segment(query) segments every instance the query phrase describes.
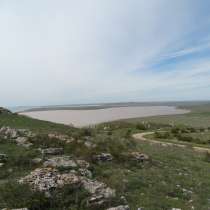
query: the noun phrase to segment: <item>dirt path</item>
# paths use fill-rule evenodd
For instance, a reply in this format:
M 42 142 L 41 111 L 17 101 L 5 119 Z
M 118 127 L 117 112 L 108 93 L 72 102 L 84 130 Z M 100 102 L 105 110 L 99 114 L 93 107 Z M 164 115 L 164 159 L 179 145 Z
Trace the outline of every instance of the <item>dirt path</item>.
M 133 134 L 133 138 L 138 140 L 147 142 L 153 144 L 157 144 L 165 147 L 170 146 L 174 146 L 184 148 L 188 147 L 187 146 L 187 145 L 175 143 L 168 142 L 164 142 L 156 140 L 145 138 L 146 135 L 150 135 L 155 133 L 153 132 L 145 132 L 141 133 Z M 210 152 L 210 149 L 208 148 L 193 146 L 192 149 L 197 152 L 203 152 L 201 153 Z

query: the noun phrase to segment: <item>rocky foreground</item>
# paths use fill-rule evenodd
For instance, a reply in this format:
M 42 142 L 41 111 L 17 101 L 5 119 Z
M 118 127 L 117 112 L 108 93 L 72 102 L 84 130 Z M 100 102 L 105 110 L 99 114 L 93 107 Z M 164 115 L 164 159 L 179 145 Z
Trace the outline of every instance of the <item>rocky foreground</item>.
M 87 203 L 87 207 L 98 207 L 107 205 L 112 198 L 116 197 L 116 193 L 115 189 L 110 188 L 104 183 L 94 179 L 92 179 L 92 173 L 90 169 L 91 164 L 85 160 L 76 158 L 71 156 L 63 155 L 64 151 L 62 147 L 60 148 L 44 148 L 46 149 L 39 148 L 37 149 L 40 153 L 41 158 L 39 157 L 33 159 L 32 162 L 40 166 L 34 170 L 26 176 L 17 181 L 21 184 L 28 184 L 33 191 L 37 191 L 44 192 L 46 197 L 50 197 L 53 191 L 58 188 L 62 188 L 66 185 L 76 190 L 82 188 L 88 192 L 89 196 Z M 0 133 L 1 141 L 11 141 L 19 146 L 29 149 L 33 146 L 33 143 L 29 140 L 37 135 L 29 130 L 23 129 L 16 129 L 8 127 L 0 127 Z M 105 162 L 110 162 L 113 160 L 113 156 L 109 153 L 103 153 L 92 156 L 92 159 L 98 163 Z M 135 161 L 140 162 L 149 161 L 149 157 L 147 155 L 135 152 L 130 153 L 130 158 Z M 65 135 L 52 134 L 48 134 L 48 138 L 55 138 L 59 140 L 68 144 L 75 140 Z M 4 154 L 0 154 L 0 167 L 3 167 L 7 161 L 8 155 Z M 121 206 L 108 208 L 108 210 L 129 210 L 129 205 L 119 205 Z M 25 210 L 28 208 L 24 208 L 21 210 Z

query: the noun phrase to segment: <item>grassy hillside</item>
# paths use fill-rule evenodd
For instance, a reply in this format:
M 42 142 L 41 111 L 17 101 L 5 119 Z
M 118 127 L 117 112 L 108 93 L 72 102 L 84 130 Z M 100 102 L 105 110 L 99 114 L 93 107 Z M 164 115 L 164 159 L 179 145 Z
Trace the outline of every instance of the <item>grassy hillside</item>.
M 186 104 L 180 105 L 178 104 L 180 108 L 191 110 L 191 112 L 187 114 L 182 115 L 166 116 L 158 116 L 152 117 L 142 118 L 130 119 L 126 121 L 131 122 L 138 122 L 147 121 L 160 124 L 165 124 L 186 125 L 196 127 L 210 127 L 210 103 L 208 102 L 200 104 Z
M 14 114 L 6 113 L 0 114 L 0 128 L 7 125 L 11 128 L 28 129 L 36 134 L 28 139 L 34 144 L 29 148 L 18 145 L 11 139 L 6 140 L 0 135 L 0 154 L 6 154 L 8 157 L 4 164 L 0 169 L 0 209 L 5 208 L 21 208 L 25 207 L 35 210 L 46 210 L 50 209 L 55 210 L 86 210 L 90 209 L 95 210 L 104 210 L 114 206 L 123 205 L 129 205 L 131 210 L 136 210 L 141 207 L 144 210 L 170 210 L 173 208 L 178 208 L 182 210 L 208 210 L 210 206 L 210 155 L 196 152 L 189 147 L 185 148 L 173 147 L 175 146 L 165 147 L 136 140 L 132 138 L 132 134 L 148 131 L 159 131 L 159 129 L 169 132 L 173 129 L 168 123 L 183 124 L 190 125 L 196 128 L 201 128 L 210 126 L 210 108 L 206 106 L 192 108 L 192 113 L 180 116 L 158 117 L 144 119 L 140 119 L 124 122 L 117 122 L 107 123 L 99 125 L 94 128 L 87 128 L 79 129 L 57 124 L 32 119 Z M 116 190 L 116 196 L 107 200 L 103 205 L 93 206 L 87 205 L 87 201 L 90 196 L 90 192 L 80 187 L 76 188 L 67 185 L 62 188 L 54 189 L 50 196 L 47 196 L 42 192 L 32 190 L 28 184 L 19 184 L 18 180 L 37 168 L 43 168 L 42 163 L 34 163 L 34 158 L 43 158 L 39 149 L 54 148 L 64 148 L 64 155 L 69 155 L 75 160 L 80 159 L 87 160 L 90 164 L 90 171 L 92 175 L 91 179 L 105 183 L 109 187 Z M 192 136 L 198 139 L 205 139 L 206 144 L 199 144 L 201 147 L 210 145 L 208 138 L 209 132 L 196 132 L 192 129 L 186 135 Z M 102 153 L 106 153 L 111 154 L 113 159 L 108 161 L 98 161 L 92 157 Z M 71 141 L 69 142 L 61 141 L 58 137 L 50 138 L 48 134 L 66 134 Z M 132 156 L 133 152 L 140 154 L 144 154 L 145 159 L 140 161 Z M 67 173 L 73 169 L 69 169 L 59 168 L 60 173 Z M 140 121 L 146 121 L 150 123 L 144 124 Z M 189 129 L 189 127 L 184 127 L 184 129 Z M 171 139 L 167 137 L 165 141 Z M 193 141 L 188 143 L 193 145 Z

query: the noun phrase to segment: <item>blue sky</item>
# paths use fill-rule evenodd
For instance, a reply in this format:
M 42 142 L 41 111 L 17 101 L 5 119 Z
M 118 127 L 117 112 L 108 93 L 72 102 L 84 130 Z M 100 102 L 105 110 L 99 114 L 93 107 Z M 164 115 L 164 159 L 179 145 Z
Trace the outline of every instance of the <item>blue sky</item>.
M 153 101 L 176 100 L 210 100 L 210 0 L 178 0 L 174 1 L 164 0 L 108 0 L 104 1 L 100 0 L 35 0 L 0 0 L 0 7 L 0 105 L 2 106 L 89 103 L 124 101 Z

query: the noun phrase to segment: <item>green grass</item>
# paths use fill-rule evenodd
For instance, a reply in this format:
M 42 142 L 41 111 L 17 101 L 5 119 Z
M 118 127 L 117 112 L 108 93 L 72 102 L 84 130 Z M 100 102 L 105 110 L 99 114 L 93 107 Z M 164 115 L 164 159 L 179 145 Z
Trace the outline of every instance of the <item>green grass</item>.
M 30 149 L 25 149 L 11 142 L 0 141 L 0 153 L 4 153 L 8 155 L 8 161 L 4 167 L 0 168 L 0 209 L 5 207 L 14 208 L 28 207 L 34 210 L 42 209 L 63 210 L 63 209 L 78 210 L 88 209 L 85 205 L 88 194 L 81 189 L 75 191 L 68 186 L 62 190 L 56 191 L 52 198 L 46 198 L 40 193 L 33 192 L 26 186 L 18 185 L 16 181 L 18 178 L 23 176 L 38 166 L 32 164 L 31 160 L 35 157 L 39 157 L 41 155 L 37 152 L 37 148 L 56 147 L 64 147 L 65 154 L 69 154 L 76 158 L 83 158 L 91 163 L 91 170 L 95 179 L 105 182 L 109 186 L 116 189 L 117 195 L 116 199 L 110 202 L 111 206 L 122 204 L 121 196 L 125 196 L 132 210 L 142 207 L 145 210 L 170 210 L 173 208 L 179 208 L 183 210 L 192 210 L 192 206 L 197 210 L 208 210 L 210 205 L 210 160 L 209 155 L 194 152 L 190 147 L 185 148 L 169 147 L 162 147 L 159 145 L 153 145 L 132 139 L 131 135 L 135 133 L 160 129 L 170 131 L 171 127 L 167 123 L 171 122 L 172 120 L 178 124 L 186 124 L 196 128 L 207 127 L 210 125 L 210 120 L 207 125 L 204 122 L 209 120 L 210 107 L 193 107 L 192 113 L 178 116 L 166 116 L 108 123 L 99 125 L 94 128 L 77 129 L 62 125 L 37 120 L 22 116 L 14 115 L 0 115 L 0 126 L 8 126 L 18 128 L 27 128 L 40 135 L 32 139 L 34 146 Z M 49 139 L 46 134 L 53 132 L 64 133 L 74 137 L 75 141 L 69 144 L 65 144 L 55 139 Z M 101 152 L 109 152 L 115 157 L 112 162 L 99 164 L 91 160 L 92 156 Z M 129 158 L 128 154 L 133 151 L 138 151 L 149 155 L 151 160 L 147 162 L 139 164 Z M 193 132 L 182 134 L 202 139 L 207 141 L 210 133 Z M 91 149 L 85 146 L 84 143 L 87 139 L 97 146 Z M 145 126 L 141 121 L 152 121 Z M 107 207 L 102 208 L 93 208 L 90 210 L 103 210 Z
M 129 119 L 125 121 L 130 122 L 135 122 L 133 123 L 145 121 L 160 124 L 165 124 L 184 125 L 196 127 L 210 127 L 210 103 L 206 103 L 208 104 L 193 106 L 183 106 L 180 108 L 184 108 L 190 110 L 191 110 L 191 112 L 186 114 L 181 115 L 177 115 L 159 116 L 142 118 Z

